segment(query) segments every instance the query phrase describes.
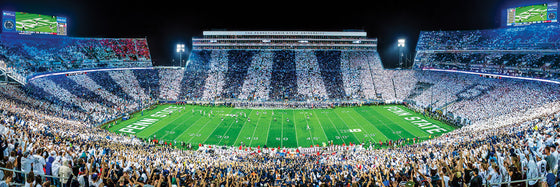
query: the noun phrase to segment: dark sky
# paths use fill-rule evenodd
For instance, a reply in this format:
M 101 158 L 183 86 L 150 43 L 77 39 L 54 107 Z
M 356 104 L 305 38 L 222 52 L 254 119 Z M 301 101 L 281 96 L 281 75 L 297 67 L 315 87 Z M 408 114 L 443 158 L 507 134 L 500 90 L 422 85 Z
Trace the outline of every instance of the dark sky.
M 341 31 L 345 29 L 362 29 L 368 32 L 368 37 L 379 39 L 378 50 L 386 67 L 394 68 L 396 54 L 392 51 L 398 37 L 407 38 L 407 46 L 413 51 L 420 30 L 450 30 L 495 28 L 500 26 L 500 10 L 506 0 L 404 0 L 364 1 L 319 1 L 314 3 L 302 1 L 264 1 L 252 2 L 232 1 L 222 2 L 205 0 L 191 1 L 165 1 L 161 0 L 141 1 L 103 0 L 88 1 L 84 0 L 5 0 L 0 3 L 2 10 L 11 10 L 68 17 L 69 36 L 86 37 L 147 37 L 153 60 L 155 65 L 172 65 L 172 59 L 178 59 L 174 51 L 175 43 L 184 42 L 190 47 L 191 37 L 203 35 L 201 31 L 215 29 L 240 30 L 297 30 L 320 31 Z

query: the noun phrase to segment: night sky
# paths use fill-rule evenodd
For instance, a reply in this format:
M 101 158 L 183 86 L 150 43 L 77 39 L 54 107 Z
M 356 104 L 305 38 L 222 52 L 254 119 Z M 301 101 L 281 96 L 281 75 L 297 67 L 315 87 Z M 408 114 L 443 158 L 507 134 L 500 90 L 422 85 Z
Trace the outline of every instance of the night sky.
M 68 36 L 83 37 L 147 37 L 154 65 L 173 65 L 173 58 L 177 61 L 178 57 L 175 52 L 175 43 L 184 42 L 190 49 L 191 37 L 196 36 L 201 37 L 204 30 L 227 30 L 328 31 L 341 31 L 347 29 L 357 29 L 367 31 L 370 38 L 378 38 L 378 50 L 386 68 L 395 68 L 397 59 L 394 50 L 398 38 L 406 38 L 408 50 L 413 52 L 420 30 L 462 30 L 500 28 L 500 13 L 506 0 L 396 0 L 374 1 L 322 1 L 301 3 L 305 1 L 263 1 L 253 2 L 231 1 L 224 2 L 203 0 L 195 1 L 145 1 L 97 0 L 93 1 L 79 0 L 56 0 L 52 1 L 42 0 L 0 0 L 0 9 L 68 17 Z

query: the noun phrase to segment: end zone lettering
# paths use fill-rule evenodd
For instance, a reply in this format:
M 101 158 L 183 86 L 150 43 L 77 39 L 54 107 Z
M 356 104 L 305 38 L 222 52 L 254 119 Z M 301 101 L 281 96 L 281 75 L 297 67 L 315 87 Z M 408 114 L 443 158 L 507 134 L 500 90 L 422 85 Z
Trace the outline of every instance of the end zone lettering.
M 404 119 L 421 128 L 421 129 L 425 129 L 425 131 L 431 134 L 436 133 L 440 133 L 448 131 L 420 117 L 415 116 L 413 117 L 404 117 Z M 399 116 L 410 116 L 413 114 L 408 112 L 397 106 L 389 106 L 387 107 L 383 107 L 385 108 L 389 111 Z
M 123 132 L 133 134 L 137 132 L 135 131 L 140 131 L 151 125 L 162 119 L 155 119 L 158 118 L 164 118 L 168 116 L 171 113 L 179 109 L 181 107 L 174 106 L 170 106 L 158 112 L 154 113 L 156 114 L 149 115 L 154 118 L 144 118 L 138 121 L 124 127 L 119 130 L 119 132 Z
M 422 129 L 429 129 L 425 131 L 431 134 L 432 134 L 435 132 L 444 132 L 448 131 L 444 129 L 434 124 L 433 124 L 426 120 L 419 117 L 406 117 L 405 120 L 409 121 Z

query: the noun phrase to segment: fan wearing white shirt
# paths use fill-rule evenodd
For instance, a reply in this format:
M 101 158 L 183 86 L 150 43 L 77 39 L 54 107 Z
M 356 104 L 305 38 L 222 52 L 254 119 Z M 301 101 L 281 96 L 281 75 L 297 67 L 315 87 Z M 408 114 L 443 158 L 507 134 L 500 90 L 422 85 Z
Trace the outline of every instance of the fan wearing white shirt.
M 33 155 L 33 169 L 34 173 L 40 175 L 44 175 L 44 167 L 46 164 L 45 158 L 43 156 L 42 157 L 40 152 L 39 150 L 38 154 Z
M 22 168 L 23 172 L 28 173 L 32 170 L 32 166 L 31 166 L 33 162 L 33 156 L 31 155 L 27 152 L 25 152 L 23 157 L 21 158 Z
M 547 173 L 546 167 L 547 163 L 546 160 L 543 159 L 539 156 L 535 157 L 537 158 L 537 164 L 536 162 L 538 171 L 538 177 L 545 177 Z
M 527 179 L 533 179 L 538 178 L 539 174 L 539 169 L 538 171 L 537 166 L 534 160 L 533 159 L 529 159 L 528 166 L 527 164 L 528 170 L 527 175 Z M 538 180 L 532 180 L 528 182 L 530 186 L 535 186 L 537 184 Z
M 493 166 L 489 167 L 489 174 L 487 179 L 490 184 L 500 183 L 502 179 L 502 177 L 500 173 L 499 174 L 500 170 L 499 167 L 496 165 L 491 165 Z M 501 186 L 499 185 L 493 185 L 491 186 L 497 187 Z

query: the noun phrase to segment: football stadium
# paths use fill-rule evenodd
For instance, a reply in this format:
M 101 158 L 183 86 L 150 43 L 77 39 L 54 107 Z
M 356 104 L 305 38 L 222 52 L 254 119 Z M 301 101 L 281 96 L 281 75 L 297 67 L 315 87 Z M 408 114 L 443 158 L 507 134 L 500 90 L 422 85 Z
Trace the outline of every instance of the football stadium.
M 197 34 L 189 35 L 188 43 L 173 44 L 173 58 L 163 57 L 160 38 L 150 35 L 140 38 L 135 32 L 90 36 L 74 35 L 73 24 L 86 17 L 70 14 L 27 13 L 7 5 L 2 11 L 2 31 L 0 35 L 0 180 L 0 186 L 170 186 L 369 186 L 382 187 L 415 186 L 419 187 L 556 186 L 560 177 L 560 26 L 556 19 L 558 0 L 501 2 L 499 27 L 454 29 L 422 27 L 413 39 L 401 37 L 390 45 L 381 38 L 389 35 L 374 36 L 365 29 L 359 29 L 303 27 L 298 29 L 257 29 L 260 23 L 250 22 L 253 26 L 246 29 L 195 29 Z M 153 33 L 150 25 L 139 25 L 148 33 Z M 197 20 L 211 23 L 213 18 Z

